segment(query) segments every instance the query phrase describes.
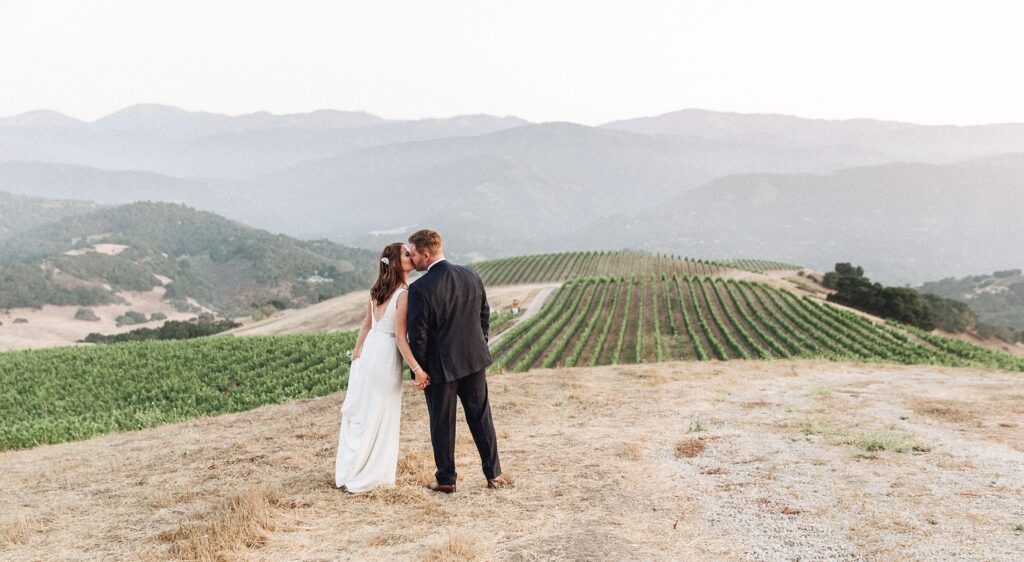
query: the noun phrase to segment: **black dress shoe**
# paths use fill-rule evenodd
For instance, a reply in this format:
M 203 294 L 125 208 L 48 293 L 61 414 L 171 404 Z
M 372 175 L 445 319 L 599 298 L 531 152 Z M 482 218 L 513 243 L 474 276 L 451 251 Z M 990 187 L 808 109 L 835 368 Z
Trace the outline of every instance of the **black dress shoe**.
M 456 484 L 441 484 L 436 482 L 427 486 L 428 489 L 432 491 L 437 492 L 449 494 L 456 492 Z
M 487 487 L 491 489 L 499 489 L 509 487 L 511 486 L 511 482 L 509 482 L 504 476 L 500 475 L 492 479 L 488 479 Z

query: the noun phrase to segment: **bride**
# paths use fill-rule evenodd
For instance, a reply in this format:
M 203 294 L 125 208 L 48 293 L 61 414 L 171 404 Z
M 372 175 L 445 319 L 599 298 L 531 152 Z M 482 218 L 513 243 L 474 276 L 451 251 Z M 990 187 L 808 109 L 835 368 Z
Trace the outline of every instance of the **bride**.
M 336 462 L 335 485 L 345 491 L 354 493 L 368 491 L 380 485 L 395 484 L 398 458 L 402 384 L 402 357 L 415 372 L 419 369 L 406 338 L 406 327 L 408 274 L 413 268 L 409 250 L 403 243 L 392 243 L 382 250 L 377 279 L 370 291 L 370 302 L 353 352 L 347 393 L 341 409 L 342 416 Z

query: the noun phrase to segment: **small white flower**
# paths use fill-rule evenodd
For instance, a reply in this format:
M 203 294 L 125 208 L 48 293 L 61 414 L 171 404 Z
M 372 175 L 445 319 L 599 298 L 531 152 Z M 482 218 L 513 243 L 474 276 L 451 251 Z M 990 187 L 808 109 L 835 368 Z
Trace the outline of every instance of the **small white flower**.
M 390 263 L 390 261 L 388 257 L 381 257 L 380 261 L 385 264 L 389 265 Z

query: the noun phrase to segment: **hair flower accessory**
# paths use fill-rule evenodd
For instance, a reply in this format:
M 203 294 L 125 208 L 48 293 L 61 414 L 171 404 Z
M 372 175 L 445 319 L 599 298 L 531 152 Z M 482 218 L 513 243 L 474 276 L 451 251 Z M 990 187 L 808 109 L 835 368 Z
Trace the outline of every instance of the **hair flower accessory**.
M 380 258 L 380 261 L 385 264 L 389 266 L 390 262 L 389 258 L 385 256 Z

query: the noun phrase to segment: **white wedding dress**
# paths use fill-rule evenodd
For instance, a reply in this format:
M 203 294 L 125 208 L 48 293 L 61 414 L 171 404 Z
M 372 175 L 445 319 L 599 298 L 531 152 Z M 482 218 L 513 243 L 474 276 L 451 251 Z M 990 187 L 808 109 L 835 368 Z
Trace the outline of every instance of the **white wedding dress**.
M 402 389 L 402 364 L 395 337 L 395 320 L 398 296 L 406 289 L 398 288 L 390 298 L 380 319 L 375 319 L 371 308 L 372 327 L 365 339 L 360 358 L 353 362 L 350 373 L 347 393 L 341 411 L 342 415 L 337 455 L 335 480 L 337 488 L 344 486 L 349 492 L 365 492 L 382 485 L 395 485 L 398 456 Z

